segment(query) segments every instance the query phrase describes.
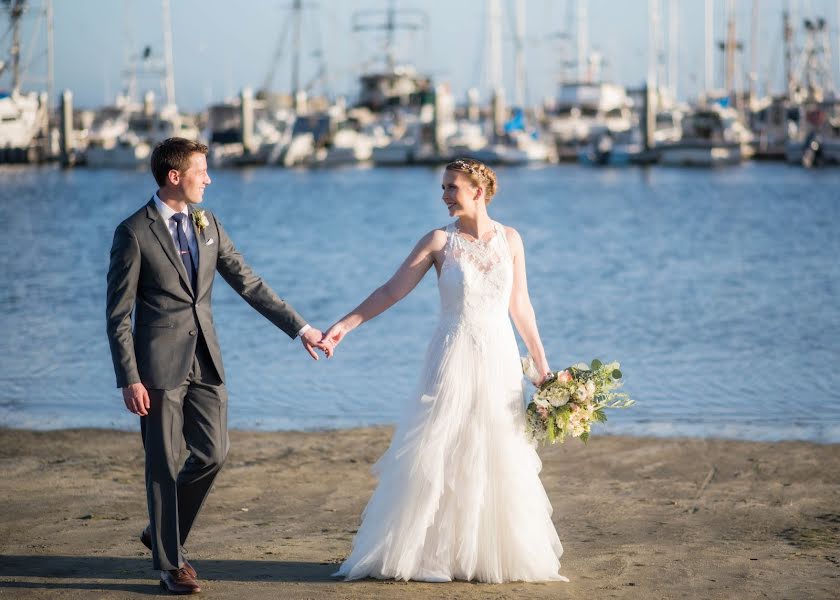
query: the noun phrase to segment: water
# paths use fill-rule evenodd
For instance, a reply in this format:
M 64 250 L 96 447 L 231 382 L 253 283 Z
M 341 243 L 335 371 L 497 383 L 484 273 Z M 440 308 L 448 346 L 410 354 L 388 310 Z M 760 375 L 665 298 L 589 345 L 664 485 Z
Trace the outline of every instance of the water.
M 595 170 L 573 166 L 499 169 L 500 194 L 491 206 L 491 216 L 520 230 L 526 244 L 530 293 L 553 368 L 592 358 L 621 361 L 628 392 L 639 400 L 633 409 L 614 412 L 603 431 L 614 433 L 709 436 L 767 440 L 788 439 L 840 442 L 840 211 L 838 170 L 808 172 L 780 165 L 755 164 L 732 170 Z M 8 168 L 0 169 L 0 332 L 0 425 L 43 429 L 84 426 L 137 429 L 137 418 L 125 411 L 114 380 L 104 326 L 105 276 L 113 227 L 148 199 L 155 187 L 149 174 L 104 171 Z M 211 173 L 214 180 L 205 197 L 247 259 L 283 297 L 316 326 L 326 328 L 390 276 L 423 233 L 449 221 L 439 193 L 439 171 L 415 169 L 311 171 L 255 170 Z M 214 294 L 214 309 L 226 365 L 232 427 L 265 430 L 334 428 L 391 422 L 415 384 L 425 347 L 435 324 L 438 300 L 433 270 L 403 302 L 348 336 L 333 361 L 311 361 L 301 347 L 252 310 L 218 278 Z

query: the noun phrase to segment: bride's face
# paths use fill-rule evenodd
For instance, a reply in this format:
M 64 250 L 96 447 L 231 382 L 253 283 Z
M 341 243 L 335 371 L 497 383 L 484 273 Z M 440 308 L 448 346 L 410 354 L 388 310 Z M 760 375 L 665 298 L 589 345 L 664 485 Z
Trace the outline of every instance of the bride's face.
M 443 193 L 442 198 L 448 209 L 450 216 L 464 216 L 473 215 L 477 209 L 477 202 L 480 198 L 481 190 L 473 184 L 469 177 L 463 173 L 456 171 L 446 170 L 443 175 L 442 186 Z

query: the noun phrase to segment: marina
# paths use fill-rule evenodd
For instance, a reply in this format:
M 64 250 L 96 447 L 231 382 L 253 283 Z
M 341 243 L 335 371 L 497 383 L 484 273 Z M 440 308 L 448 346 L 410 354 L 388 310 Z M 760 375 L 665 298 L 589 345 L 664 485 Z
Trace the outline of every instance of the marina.
M 635 408 L 611 415 L 603 431 L 614 434 L 709 437 L 761 440 L 798 439 L 824 443 L 840 443 L 840 372 L 832 368 L 840 354 L 840 253 L 838 190 L 840 171 L 750 161 L 733 170 L 667 167 L 599 169 L 577 164 L 498 166 L 499 193 L 490 207 L 493 219 L 516 228 L 525 240 L 529 290 L 551 366 L 557 369 L 586 359 L 619 360 L 626 375 L 626 391 L 639 400 Z M 136 428 L 136 417 L 125 410 L 115 383 L 104 326 L 104 287 L 114 225 L 149 199 L 154 187 L 149 174 L 143 170 L 8 166 L 0 167 L 0 218 L 9 232 L 0 241 L 0 423 L 7 427 L 46 429 L 90 427 Z M 325 329 L 390 277 L 423 233 L 451 222 L 441 198 L 439 168 L 393 166 L 385 168 L 292 169 L 253 167 L 215 170 L 203 204 L 217 216 L 253 268 L 313 325 Z M 220 278 L 213 289 L 213 308 L 229 380 L 231 428 L 268 430 L 339 428 L 391 423 L 413 389 L 424 352 L 438 319 L 439 295 L 434 270 L 398 306 L 349 337 L 332 360 L 311 361 L 299 345 L 259 316 Z
M 496 166 L 577 162 L 594 167 L 662 164 L 667 166 L 732 167 L 753 160 L 781 161 L 809 168 L 840 164 L 840 104 L 835 83 L 832 47 L 837 46 L 836 15 L 767 10 L 761 2 L 705 0 L 704 51 L 705 81 L 695 98 L 677 96 L 680 13 L 668 0 L 641 2 L 647 20 L 647 76 L 634 87 L 611 80 L 603 74 L 609 57 L 591 47 L 587 1 L 564 1 L 558 45 L 539 48 L 562 58 L 555 93 L 539 102 L 529 101 L 526 49 L 533 35 L 526 22 L 526 1 L 476 0 L 477 23 L 485 41 L 479 57 L 486 69 L 480 87 L 470 87 L 464 97 L 455 97 L 451 80 L 418 70 L 409 56 L 399 55 L 400 36 L 421 34 L 433 26 L 427 12 L 393 0 L 379 2 L 380 9 L 354 11 L 345 34 L 377 36 L 378 55 L 365 58 L 356 80 L 356 89 L 337 94 L 323 86 L 330 68 L 319 42 L 305 23 L 323 23 L 323 9 L 294 0 L 285 10 L 273 54 L 266 52 L 267 72 L 263 82 L 243 87 L 235 96 L 210 103 L 201 111 L 184 111 L 177 105 L 170 1 L 158 4 L 160 47 L 143 44 L 126 48 L 120 90 L 107 106 L 75 108 L 72 88 L 55 95 L 52 1 L 5 0 L 0 7 L 6 31 L 0 73 L 0 162 L 36 163 L 58 161 L 65 167 L 143 169 L 155 144 L 171 135 L 204 141 L 210 148 L 209 162 L 215 169 L 260 165 L 282 168 L 329 168 L 351 165 L 375 166 L 440 165 L 458 156 L 468 156 Z M 22 57 L 28 51 L 23 32 L 44 31 L 30 39 L 44 47 L 46 87 L 26 90 Z M 762 22 L 776 34 L 779 60 L 759 59 L 757 46 Z M 764 70 L 784 70 L 783 86 L 773 86 Z M 750 5 L 750 26 L 735 19 Z M 506 78 L 502 66 L 512 62 L 514 73 Z M 503 56 L 511 37 L 514 56 Z M 310 57 L 309 72 L 304 73 L 304 57 Z

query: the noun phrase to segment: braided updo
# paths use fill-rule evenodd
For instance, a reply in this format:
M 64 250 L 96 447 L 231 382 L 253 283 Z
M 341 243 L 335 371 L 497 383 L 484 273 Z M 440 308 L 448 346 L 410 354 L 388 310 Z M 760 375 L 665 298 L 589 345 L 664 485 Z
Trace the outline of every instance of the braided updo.
M 477 160 L 468 158 L 459 158 L 446 165 L 445 170 L 460 172 L 468 176 L 469 178 L 476 187 L 482 187 L 485 191 L 485 201 L 488 205 L 497 191 L 497 181 L 495 172 L 485 164 Z

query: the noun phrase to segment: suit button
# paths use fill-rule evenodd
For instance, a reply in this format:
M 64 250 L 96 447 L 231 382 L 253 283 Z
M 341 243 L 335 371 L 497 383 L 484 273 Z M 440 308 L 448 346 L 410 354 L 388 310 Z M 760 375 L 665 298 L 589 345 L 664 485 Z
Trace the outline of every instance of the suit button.
M 195 336 L 197 333 L 197 331 L 195 330 L 190 330 L 189 333 L 190 336 Z

